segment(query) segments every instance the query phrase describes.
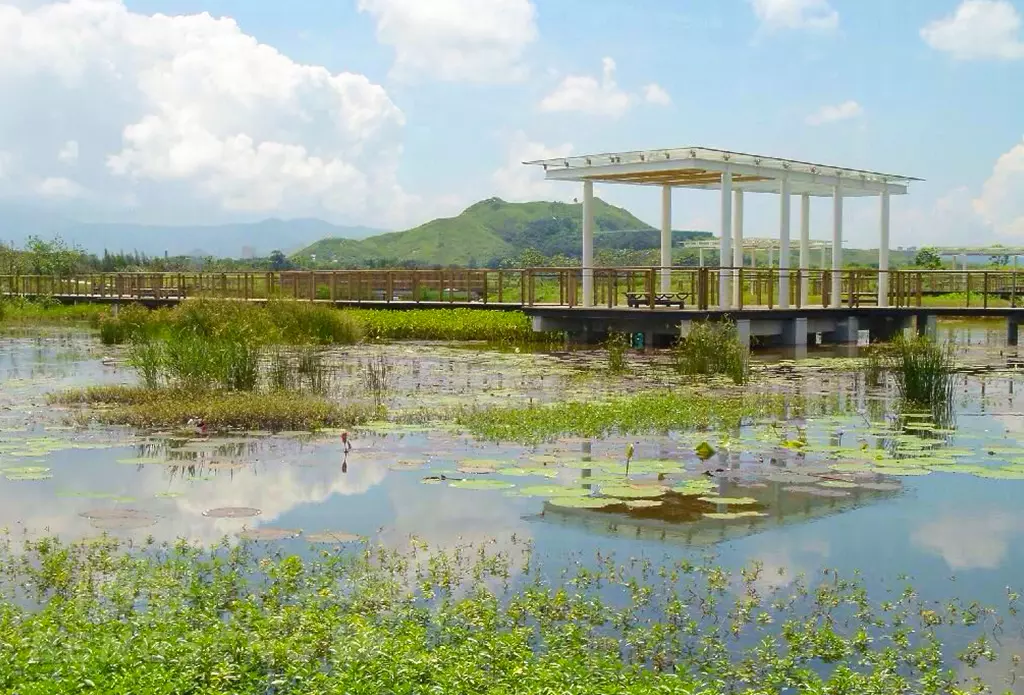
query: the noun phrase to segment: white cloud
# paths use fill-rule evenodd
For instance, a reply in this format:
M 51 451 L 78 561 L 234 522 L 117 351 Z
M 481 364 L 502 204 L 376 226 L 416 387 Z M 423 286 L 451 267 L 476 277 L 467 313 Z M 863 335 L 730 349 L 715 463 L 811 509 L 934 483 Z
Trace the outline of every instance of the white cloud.
M 837 105 L 826 105 L 806 117 L 805 122 L 810 125 L 817 126 L 838 121 L 847 120 L 859 117 L 863 114 L 863 108 L 857 101 L 849 100 Z
M 1002 59 L 1007 60 L 1024 58 L 1024 42 L 1021 38 L 1022 18 L 1013 5 L 1006 0 L 966 0 L 960 4 L 952 15 L 929 23 L 920 32 L 922 39 L 933 49 L 948 53 L 956 60 Z
M 1001 236 L 1024 237 L 1024 140 L 998 159 L 991 175 L 983 186 L 980 196 L 973 201 L 973 206 L 976 213 Z
M 540 110 L 550 112 L 578 112 L 594 115 L 599 115 L 617 118 L 625 114 L 632 105 L 633 98 L 619 87 L 615 79 L 616 64 L 612 58 L 605 57 L 602 62 L 602 75 L 600 79 L 592 76 L 571 75 L 566 77 L 553 92 L 544 97 L 540 104 Z
M 70 164 L 77 162 L 79 155 L 79 147 L 77 142 L 73 140 L 69 140 L 62 146 L 57 155 L 58 161 L 63 163 Z
M 827 0 L 751 0 L 754 11 L 764 28 L 771 31 L 786 29 L 803 29 L 817 31 L 827 31 L 837 29 L 839 21 L 839 13 L 832 8 Z
M 0 88 L 8 98 L 0 119 L 0 150 L 8 150 L 18 163 L 17 177 L 7 176 L 0 195 L 44 194 L 77 189 L 56 181 L 67 174 L 52 167 L 78 159 L 73 183 L 110 202 L 136 199 L 141 208 L 173 211 L 199 208 L 209 213 L 237 212 L 335 216 L 387 224 L 414 202 L 397 185 L 396 171 L 401 150 L 398 139 L 405 118 L 382 87 L 355 73 L 333 73 L 323 66 L 300 64 L 243 32 L 232 19 L 198 15 L 143 15 L 129 11 L 120 0 L 71 0 L 26 10 L 0 3 Z
M 572 151 L 572 145 L 568 143 L 553 146 L 531 141 L 524 133 L 520 132 L 514 135 L 510 144 L 506 164 L 492 173 L 492 181 L 498 196 L 510 201 L 559 200 L 571 199 L 574 188 L 563 183 L 546 181 L 541 167 L 528 167 L 522 163 L 528 161 L 569 156 Z
M 1016 512 L 990 511 L 973 516 L 961 514 L 941 517 L 918 528 L 912 535 L 913 544 L 942 556 L 951 570 L 995 569 L 1003 563 L 1007 554 L 1009 539 L 1024 530 L 1024 517 Z
M 395 49 L 394 75 L 401 78 L 425 77 L 445 81 L 502 82 L 517 80 L 525 76 L 525 69 L 521 63 L 525 47 L 537 39 L 536 10 L 530 0 L 433 0 L 359 0 L 358 6 L 361 11 L 368 12 L 376 19 L 378 41 Z
M 65 177 L 48 177 L 39 182 L 36 188 L 37 192 L 41 195 L 48 198 L 77 198 L 85 194 L 85 189 L 79 184 Z
M 656 83 L 652 83 L 644 86 L 644 98 L 649 103 L 657 105 L 670 105 L 672 101 L 671 97 L 666 90 Z

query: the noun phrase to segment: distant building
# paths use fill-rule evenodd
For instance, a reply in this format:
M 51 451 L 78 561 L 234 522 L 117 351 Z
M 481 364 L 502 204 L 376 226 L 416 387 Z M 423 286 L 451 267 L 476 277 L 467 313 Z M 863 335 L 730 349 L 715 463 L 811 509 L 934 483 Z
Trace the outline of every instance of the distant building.
M 256 257 L 256 252 L 254 247 L 246 245 L 242 246 L 241 257 L 243 259 L 251 259 Z

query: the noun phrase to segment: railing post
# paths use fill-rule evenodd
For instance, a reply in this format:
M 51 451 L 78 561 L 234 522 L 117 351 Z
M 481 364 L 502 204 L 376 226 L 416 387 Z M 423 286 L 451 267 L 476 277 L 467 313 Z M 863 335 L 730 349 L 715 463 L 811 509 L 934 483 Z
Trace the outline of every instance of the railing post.
M 988 309 L 988 293 L 989 285 L 988 278 L 989 276 L 987 271 L 983 271 L 983 308 Z
M 1016 304 L 1017 277 L 1017 273 L 1015 269 L 1011 274 L 1012 279 L 1011 282 L 1011 308 L 1015 308 Z
M 648 269 L 646 273 L 645 280 L 646 289 L 648 297 L 648 304 L 650 309 L 654 309 L 656 305 L 655 298 L 655 271 L 652 269 Z
M 486 270 L 481 271 L 482 277 L 482 292 L 483 302 L 486 306 L 489 302 L 488 293 L 489 295 L 488 286 L 488 275 L 490 271 Z
M 503 270 L 497 270 L 497 281 L 498 285 L 497 296 L 497 300 L 499 304 L 504 302 L 504 297 L 503 293 L 504 289 L 503 274 Z
M 737 309 L 742 310 L 744 307 L 744 269 L 742 266 L 737 269 L 737 279 L 738 289 L 736 294 L 737 298 Z
M 821 288 L 822 306 L 824 308 L 830 306 L 831 282 L 831 277 L 832 271 L 826 269 L 822 271 L 822 284 Z

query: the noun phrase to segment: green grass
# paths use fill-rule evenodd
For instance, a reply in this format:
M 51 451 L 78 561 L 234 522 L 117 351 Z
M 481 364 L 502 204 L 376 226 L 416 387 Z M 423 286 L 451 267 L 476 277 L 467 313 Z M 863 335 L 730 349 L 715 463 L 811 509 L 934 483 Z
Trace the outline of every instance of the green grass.
M 781 397 L 721 394 L 711 395 L 688 390 L 675 390 L 670 392 L 643 392 L 635 395 L 615 397 L 605 401 L 569 401 L 543 405 L 517 407 L 461 410 L 456 416 L 456 421 L 476 436 L 487 440 L 532 443 L 550 440 L 562 436 L 601 437 L 616 432 L 623 434 L 636 434 L 708 428 L 733 428 L 745 420 L 780 414 L 781 410 Z
M 726 375 L 738 384 L 744 383 L 749 375 L 749 349 L 740 343 L 735 324 L 725 321 L 696 321 L 691 323 L 690 330 L 686 337 L 680 340 L 673 349 L 673 357 L 676 368 L 681 374 L 695 376 Z
M 955 345 L 951 342 L 941 344 L 925 336 L 910 338 L 901 335 L 891 342 L 873 347 L 867 368 L 870 375 L 885 371 L 892 375 L 902 400 L 909 405 L 948 409 L 951 405 L 955 380 Z
M 361 544 L 346 553 L 327 546 L 305 557 L 249 544 L 203 549 L 181 542 L 133 549 L 108 538 L 72 546 L 50 539 L 16 542 L 9 536 L 0 547 L 0 568 L 6 580 L 0 589 L 0 691 L 30 695 L 99 692 L 109 695 L 191 693 L 209 695 L 437 693 L 446 694 L 704 695 L 803 692 L 815 694 L 963 693 L 955 670 L 994 656 L 993 641 L 975 621 L 992 613 L 983 607 L 925 603 L 911 587 L 888 594 L 884 605 L 870 599 L 863 581 L 829 573 L 810 580 L 794 577 L 766 596 L 757 582 L 767 578 L 757 565 L 734 574 L 710 564 L 669 563 L 663 573 L 632 570 L 609 557 L 584 562 L 561 578 L 546 579 L 521 541 L 502 553 L 483 545 L 451 551 L 400 552 Z M 956 657 L 942 655 L 941 629 L 969 645 Z M 609 600 L 604 587 L 620 590 Z
M 78 420 L 95 420 L 104 424 L 149 428 L 181 427 L 192 417 L 202 417 L 213 430 L 315 430 L 323 427 L 350 426 L 372 419 L 374 407 L 358 403 L 338 404 L 318 396 L 288 391 L 274 391 L 259 393 L 233 391 L 174 389 L 164 388 L 152 389 L 141 386 L 95 386 L 56 394 L 50 398 L 55 404 L 87 406 L 75 415 Z
M 518 311 L 485 310 L 458 308 L 453 309 L 381 310 L 347 309 L 343 312 L 349 315 L 362 327 L 366 337 L 375 340 L 441 340 L 450 341 L 483 340 L 498 343 L 520 343 L 553 340 L 552 334 L 533 333 L 530 317 Z
M 22 298 L 2 298 L 0 302 L 0 321 L 17 322 L 88 322 L 97 326 L 101 318 L 109 311 L 108 306 L 85 303 L 70 305 L 64 305 L 54 301 L 44 300 L 29 300 Z

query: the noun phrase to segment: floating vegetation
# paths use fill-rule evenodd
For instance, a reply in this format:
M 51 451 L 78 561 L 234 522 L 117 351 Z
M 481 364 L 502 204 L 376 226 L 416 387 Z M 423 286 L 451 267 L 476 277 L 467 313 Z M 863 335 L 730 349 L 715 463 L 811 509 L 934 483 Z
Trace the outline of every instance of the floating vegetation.
M 253 507 L 220 507 L 207 510 L 203 512 L 204 516 L 212 518 L 245 518 L 257 516 L 261 514 L 261 510 Z
M 702 515 L 707 519 L 725 520 L 766 517 L 766 513 L 755 511 L 736 511 L 732 512 L 706 512 Z
M 872 350 L 871 361 L 875 363 L 870 369 L 878 371 L 882 369 L 893 376 L 901 397 L 907 404 L 926 407 L 939 420 L 946 420 L 952 406 L 952 398 L 955 381 L 955 347 L 951 341 L 941 345 L 926 336 L 910 338 L 900 335 L 890 343 L 878 346 Z
M 859 487 L 858 483 L 848 481 L 827 479 L 821 481 L 819 484 L 823 487 L 829 488 L 846 489 L 851 489 Z
M 695 447 L 695 452 L 701 460 L 706 460 L 711 458 L 715 454 L 715 450 L 707 441 L 703 441 Z
M 701 501 L 716 504 L 737 506 L 757 504 L 758 500 L 748 497 L 726 497 L 709 496 L 697 498 Z
M 604 508 L 618 504 L 622 504 L 622 501 L 611 498 L 602 498 L 586 496 L 582 497 L 578 496 L 556 496 L 547 500 L 546 503 L 557 507 L 585 509 L 599 509 Z
M 605 496 L 625 499 L 642 498 L 652 498 L 661 496 L 667 491 L 664 487 L 656 486 L 618 485 L 600 485 L 600 493 Z
M 253 529 L 246 529 L 235 535 L 242 540 L 259 541 L 280 541 L 294 538 L 302 534 L 301 529 L 287 529 L 267 526 Z
M 91 525 L 98 529 L 115 531 L 122 530 L 132 530 L 147 527 L 156 524 L 156 517 L 143 511 L 125 508 L 127 509 L 94 509 L 83 512 L 79 515 L 89 520 Z
M 500 468 L 497 472 L 502 475 L 516 477 L 545 477 L 552 478 L 556 477 L 558 473 L 557 469 L 540 466 L 517 466 L 513 467 Z
M 700 479 L 690 480 L 671 488 L 671 492 L 686 496 L 698 496 L 705 495 L 718 489 L 718 484 L 712 480 L 705 478 Z
M 362 541 L 365 537 L 355 534 L 338 531 L 324 531 L 304 535 L 303 538 L 310 543 L 337 544 L 342 544 Z
M 725 375 L 732 379 L 735 384 L 743 384 L 749 375 L 749 349 L 740 343 L 735 324 L 730 321 L 691 321 L 687 335 L 678 341 L 673 350 L 673 357 L 676 368 L 680 373 L 693 376 L 700 375 Z
M 462 473 L 471 474 L 487 474 L 496 472 L 505 462 L 494 460 L 462 460 L 457 465 L 457 470 Z
M 630 499 L 626 501 L 626 506 L 631 509 L 645 509 L 663 506 L 663 500 L 643 499 Z
M 832 497 L 837 498 L 849 496 L 849 492 L 844 490 L 830 489 L 812 486 L 795 485 L 782 488 L 786 491 L 791 493 L 804 494 L 821 497 Z
M 508 489 L 516 486 L 508 481 L 489 479 L 462 479 L 460 480 L 453 480 L 449 482 L 449 487 L 476 490 L 489 490 Z
M 517 489 L 517 494 L 523 496 L 548 497 L 563 497 L 572 496 L 581 497 L 590 495 L 591 491 L 582 487 L 571 487 L 555 485 L 540 485 L 536 486 L 529 486 Z

